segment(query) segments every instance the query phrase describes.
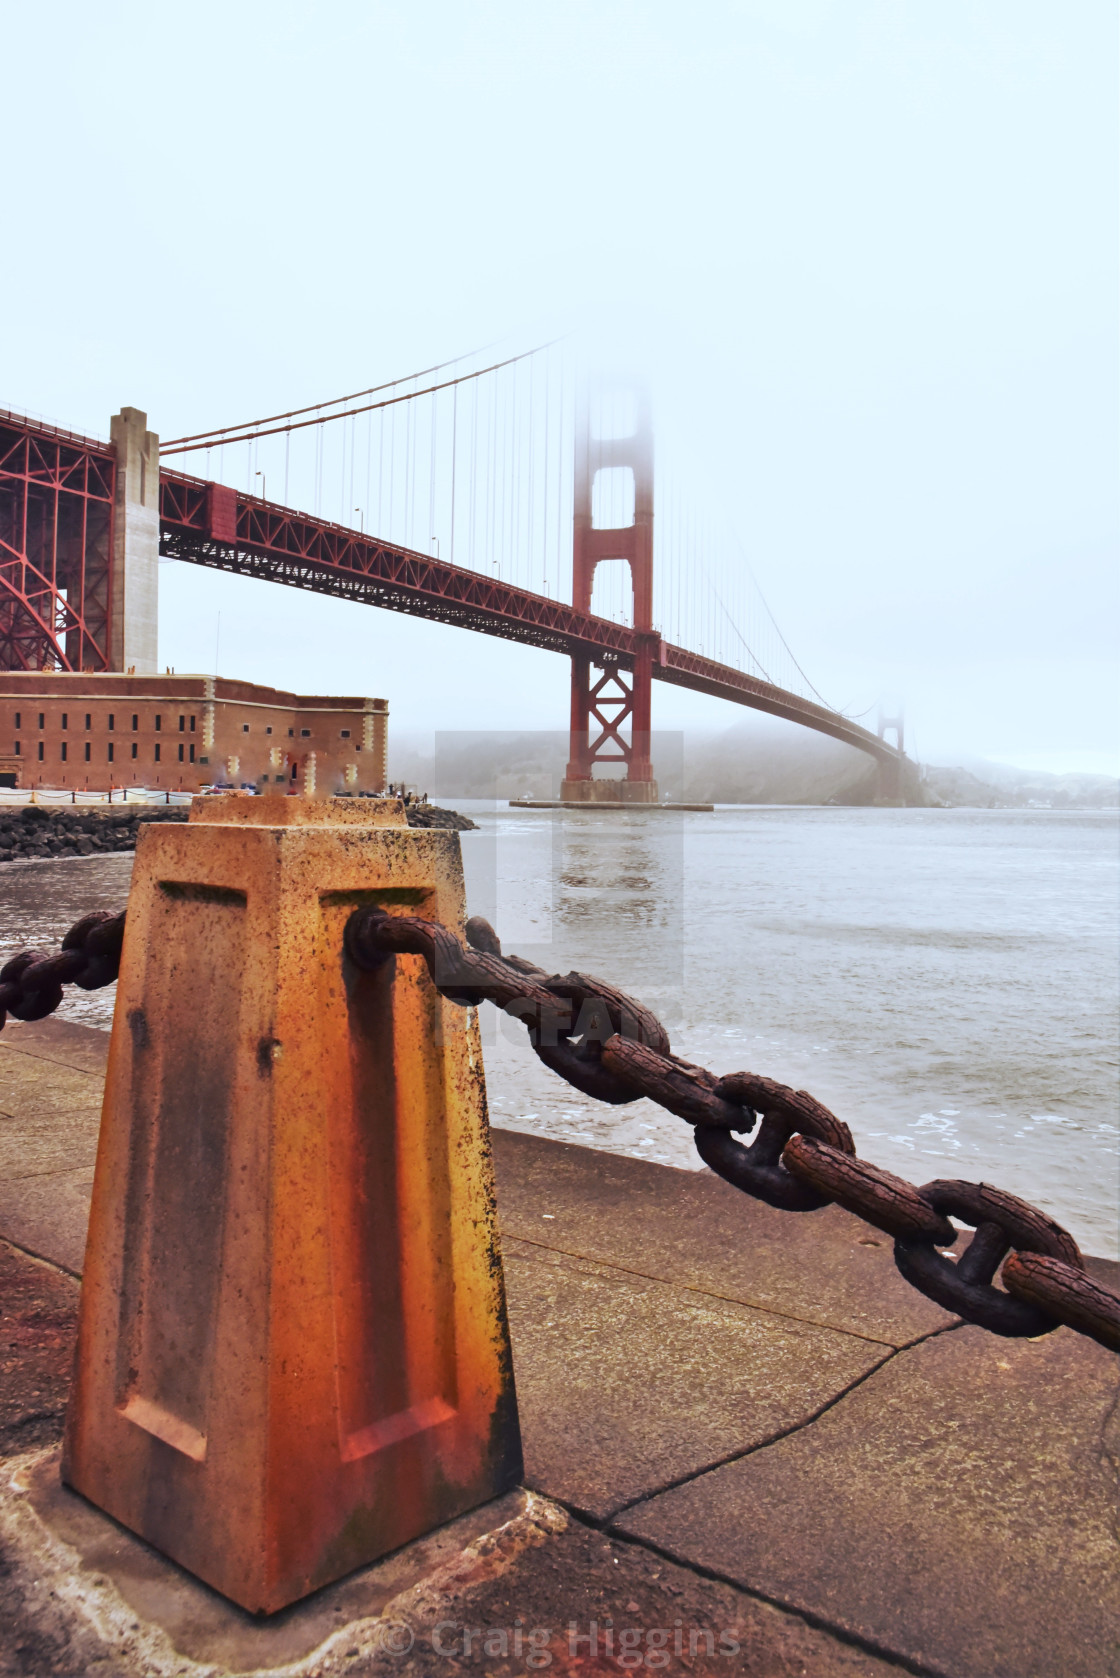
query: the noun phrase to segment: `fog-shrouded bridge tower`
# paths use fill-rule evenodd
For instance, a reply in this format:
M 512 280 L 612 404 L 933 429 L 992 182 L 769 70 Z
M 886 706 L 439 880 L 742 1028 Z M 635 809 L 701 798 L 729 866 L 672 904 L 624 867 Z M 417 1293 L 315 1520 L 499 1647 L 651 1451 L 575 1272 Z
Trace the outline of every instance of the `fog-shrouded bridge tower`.
M 570 755 L 560 797 L 566 801 L 618 800 L 635 803 L 658 803 L 658 791 L 650 756 L 652 671 L 660 661 L 661 636 L 653 627 L 653 528 L 654 506 L 653 435 L 648 391 L 635 380 L 613 382 L 632 414 L 632 428 L 622 436 L 594 435 L 591 412 L 596 411 L 605 430 L 605 386 L 582 401 L 574 458 L 573 607 L 590 616 L 596 567 L 602 562 L 624 560 L 630 571 L 634 649 L 629 673 L 607 655 L 598 660 L 583 650 L 572 655 Z M 593 516 L 595 483 L 599 473 L 621 470 L 632 477 L 633 517 L 629 525 L 598 527 Z M 625 777 L 595 780 L 592 773 L 596 764 L 623 764 Z M 622 732 L 629 725 L 629 740 Z

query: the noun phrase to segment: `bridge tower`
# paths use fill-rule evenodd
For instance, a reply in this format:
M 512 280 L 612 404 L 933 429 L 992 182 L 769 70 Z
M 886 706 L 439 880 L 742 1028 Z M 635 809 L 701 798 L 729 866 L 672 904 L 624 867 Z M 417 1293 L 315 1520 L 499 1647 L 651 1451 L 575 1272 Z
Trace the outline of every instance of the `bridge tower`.
M 887 745 L 887 732 L 893 732 L 897 758 L 881 756 L 878 761 L 877 790 L 876 802 L 892 804 L 904 801 L 903 766 L 905 762 L 904 751 L 904 716 L 901 704 L 896 702 L 891 708 L 891 715 L 881 704 L 878 712 L 877 737 Z
M 631 672 L 602 654 L 596 663 L 588 653 L 572 654 L 570 756 L 560 795 L 564 801 L 657 803 L 658 790 L 650 757 L 652 667 L 660 658 L 660 637 L 653 627 L 653 440 L 649 396 L 644 387 L 634 380 L 611 380 L 610 392 L 630 399 L 633 427 L 624 435 L 605 435 L 606 385 L 584 394 L 577 421 L 574 474 L 573 606 L 590 614 L 596 567 L 605 560 L 626 560 L 631 583 L 632 625 L 637 634 L 637 650 Z M 628 525 L 604 527 L 592 518 L 596 481 L 600 473 L 620 468 L 633 474 L 633 519 Z M 595 764 L 625 764 L 624 778 L 594 780 Z M 593 434 L 592 407 L 599 413 L 599 434 Z

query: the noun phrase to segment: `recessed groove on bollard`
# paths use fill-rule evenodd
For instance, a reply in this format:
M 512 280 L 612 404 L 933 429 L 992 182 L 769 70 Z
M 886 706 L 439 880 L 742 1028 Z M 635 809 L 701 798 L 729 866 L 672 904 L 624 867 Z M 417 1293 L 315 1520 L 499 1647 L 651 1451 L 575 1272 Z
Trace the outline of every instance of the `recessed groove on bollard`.
M 145 828 L 138 846 L 120 967 L 82 1297 L 77 1372 L 67 1422 L 64 1475 L 70 1485 L 180 1564 L 252 1612 L 272 1612 L 509 1489 L 521 1478 L 520 1443 L 496 1221 L 477 1020 L 440 997 L 422 957 L 404 950 L 368 971 L 346 956 L 343 934 L 351 915 L 381 901 L 394 925 L 419 909 L 427 926 L 462 926 L 464 906 L 458 835 L 408 828 L 399 802 L 228 797 L 196 800 L 189 824 Z

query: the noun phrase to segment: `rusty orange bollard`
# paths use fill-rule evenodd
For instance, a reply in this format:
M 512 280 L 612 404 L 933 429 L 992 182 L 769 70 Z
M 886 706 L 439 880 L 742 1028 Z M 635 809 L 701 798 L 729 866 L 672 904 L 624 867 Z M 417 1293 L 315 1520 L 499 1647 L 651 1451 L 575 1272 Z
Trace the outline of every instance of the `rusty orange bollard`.
M 373 903 L 461 927 L 465 905 L 457 834 L 408 829 L 399 801 L 217 797 L 195 800 L 188 825 L 143 828 L 136 857 L 110 1051 L 81 1306 L 77 1373 L 67 1421 L 63 1477 L 72 1487 L 177 1562 L 250 1611 L 270 1613 L 511 1487 L 521 1475 L 520 1443 L 496 1225 L 480 1046 L 473 1016 L 439 998 L 419 957 L 398 957 L 373 974 L 357 971 L 343 955 L 343 927 L 355 907 Z

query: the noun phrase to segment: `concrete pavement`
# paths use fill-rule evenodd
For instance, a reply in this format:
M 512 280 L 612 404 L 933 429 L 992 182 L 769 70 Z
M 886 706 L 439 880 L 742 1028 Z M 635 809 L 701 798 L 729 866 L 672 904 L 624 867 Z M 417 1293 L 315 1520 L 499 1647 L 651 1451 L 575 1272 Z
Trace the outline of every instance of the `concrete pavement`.
M 1 1410 L 9 1633 L 0 1635 L 0 1673 L 226 1670 L 353 1672 L 523 1672 L 543 1665 L 513 1651 L 514 1622 L 549 1629 L 553 1671 L 618 1672 L 619 1649 L 604 1638 L 630 1624 L 646 1669 L 820 1678 L 905 1671 L 954 1678 L 1116 1678 L 1120 1671 L 1120 1363 L 1064 1328 L 1035 1342 L 1008 1342 L 962 1325 L 904 1285 L 881 1236 L 836 1208 L 795 1218 L 750 1201 L 717 1179 L 500 1130 L 494 1136 L 505 1262 L 529 1491 L 332 1588 L 261 1627 L 56 1486 L 54 1462 L 16 1455 L 57 1436 L 94 1153 L 105 1035 L 56 1021 L 8 1026 L 0 1043 L 0 1235 L 13 1244 L 0 1275 L 5 1294 L 5 1410 Z M 87 1607 L 75 1617 L 42 1587 L 62 1547 L 78 1560 Z M 396 1603 L 414 1641 L 405 1656 L 383 1647 L 386 1607 Z M 96 1595 L 110 1588 L 138 1621 L 133 1632 Z M 337 1607 L 354 1635 L 346 1645 L 325 1635 Z M 481 1631 L 464 1654 L 462 1631 L 431 1634 L 446 1619 Z M 1114 1286 L 1120 1267 L 1095 1261 Z

